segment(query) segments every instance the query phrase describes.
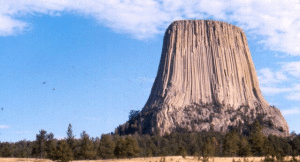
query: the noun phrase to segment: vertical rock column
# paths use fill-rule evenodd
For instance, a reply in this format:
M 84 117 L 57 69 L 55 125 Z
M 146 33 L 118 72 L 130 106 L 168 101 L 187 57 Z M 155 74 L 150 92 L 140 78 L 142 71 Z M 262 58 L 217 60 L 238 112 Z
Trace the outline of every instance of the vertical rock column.
M 161 105 L 176 109 L 182 108 L 190 104 L 198 104 L 221 103 L 236 108 L 243 104 L 248 104 L 251 108 L 255 108 L 255 102 L 267 107 L 268 103 L 264 99 L 260 91 L 257 77 L 248 46 L 245 34 L 240 28 L 223 22 L 198 20 L 199 21 L 177 21 L 171 24 L 166 32 L 164 40 L 162 55 L 157 76 L 147 103 L 145 109 L 156 107 Z
M 246 37 L 242 29 L 224 22 L 204 20 L 183 20 L 173 22 L 168 28 L 165 33 L 163 47 L 158 72 L 148 100 L 140 114 L 135 120 L 140 126 L 143 133 L 150 133 L 159 130 L 159 134 L 169 133 L 175 130 L 182 129 L 188 129 L 198 131 L 207 130 L 213 125 L 217 131 L 227 132 L 230 127 L 235 126 L 239 123 L 244 123 L 251 122 L 261 114 L 265 121 L 271 123 L 266 134 L 279 134 L 284 136 L 288 134 L 289 129 L 285 120 L 278 109 L 274 107 L 270 107 L 263 97 L 260 89 L 255 69 L 248 46 Z M 134 121 L 128 121 L 134 123 Z

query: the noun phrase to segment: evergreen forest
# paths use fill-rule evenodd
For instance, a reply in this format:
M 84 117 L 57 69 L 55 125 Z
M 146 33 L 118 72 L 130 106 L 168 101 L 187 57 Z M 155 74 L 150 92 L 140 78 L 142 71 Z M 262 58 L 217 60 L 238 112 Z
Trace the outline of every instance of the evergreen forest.
M 16 142 L 0 142 L 0 157 L 32 158 L 49 159 L 65 162 L 72 160 L 89 160 L 104 159 L 123 158 L 146 157 L 173 156 L 179 155 L 183 157 L 188 156 L 194 156 L 206 158 L 211 157 L 235 157 L 264 156 L 266 161 L 275 161 L 275 159 L 281 161 L 284 157 L 289 156 L 295 157 L 300 155 L 300 134 L 293 133 L 288 137 L 280 137 L 272 135 L 266 136 L 262 134 L 262 127 L 257 120 L 250 126 L 250 130 L 247 134 L 241 133 L 236 128 L 225 134 L 213 130 L 200 132 L 195 132 L 185 131 L 175 132 L 161 136 L 157 135 L 145 135 L 136 133 L 128 135 L 121 135 L 117 133 L 103 134 L 99 137 L 90 137 L 86 131 L 82 132 L 80 138 L 75 138 L 73 134 L 72 125 L 69 124 L 65 138 L 59 140 L 55 138 L 53 133 L 49 133 L 42 129 L 36 135 L 36 141 L 28 141 L 24 140 Z M 292 161 L 297 161 L 294 157 Z

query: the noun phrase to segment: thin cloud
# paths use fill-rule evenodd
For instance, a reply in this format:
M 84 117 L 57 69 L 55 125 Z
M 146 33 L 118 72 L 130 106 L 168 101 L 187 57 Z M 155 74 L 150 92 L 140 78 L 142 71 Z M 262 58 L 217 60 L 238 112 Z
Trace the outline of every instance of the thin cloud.
M 282 114 L 285 116 L 296 115 L 300 115 L 300 108 L 293 108 L 289 109 L 281 110 Z
M 291 100 L 300 101 L 300 91 L 295 91 L 297 92 L 293 92 L 286 96 L 286 99 Z
M 261 86 L 261 88 L 260 88 L 264 94 L 271 96 L 274 95 L 283 93 L 287 92 L 291 92 L 293 90 L 290 88 L 285 88 L 273 87 L 269 87 Z
M 14 133 L 19 134 L 28 134 L 33 132 L 30 131 L 17 131 Z
M 300 101 L 300 84 L 299 80 L 300 74 L 300 62 L 282 62 L 278 64 L 280 69 L 276 71 L 269 68 L 265 68 L 258 70 L 258 76 L 262 92 L 266 95 L 271 96 L 282 94 L 284 93 L 286 99 Z
M 0 129 L 9 129 L 10 127 L 11 126 L 5 125 L 0 125 Z
M 268 85 L 283 82 L 281 81 L 285 81 L 288 80 L 287 76 L 281 71 L 275 72 L 273 71 L 269 68 L 263 68 L 258 71 L 258 76 L 260 83 L 260 84 L 264 84 Z
M 108 27 L 117 32 L 128 34 L 138 39 L 148 39 L 164 32 L 165 29 L 172 21 L 180 19 L 215 19 L 234 23 L 246 30 L 249 34 L 261 39 L 257 40 L 266 47 L 271 50 L 283 52 L 292 55 L 300 55 L 300 47 L 297 42 L 300 42 L 300 2 L 297 0 L 284 1 L 278 0 L 267 1 L 255 0 L 248 1 L 240 0 L 231 0 L 227 1 L 215 0 L 184 1 L 182 0 L 167 0 L 163 1 L 157 0 L 147 0 L 141 1 L 137 0 L 123 1 L 114 0 L 110 1 L 86 0 L 87 1 L 58 0 L 38 1 L 26 0 L 22 1 L 16 0 L 0 0 L 0 19 L 1 23 L 0 32 L 0 36 L 5 36 L 17 34 L 23 31 L 30 26 L 27 22 L 21 19 L 27 16 L 33 16 L 41 14 L 54 15 L 59 15 L 65 12 L 94 17 L 98 23 Z
M 282 64 L 282 67 L 283 71 L 284 71 L 290 74 L 291 75 L 295 76 L 293 77 L 298 77 L 299 79 L 300 75 L 300 62 L 285 62 L 280 64 Z

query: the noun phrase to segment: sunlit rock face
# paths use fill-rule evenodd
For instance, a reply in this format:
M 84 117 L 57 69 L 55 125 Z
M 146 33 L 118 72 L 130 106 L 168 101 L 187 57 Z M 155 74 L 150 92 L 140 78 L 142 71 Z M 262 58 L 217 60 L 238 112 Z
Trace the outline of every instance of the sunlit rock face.
M 288 126 L 280 111 L 276 108 L 269 105 L 264 98 L 261 92 L 245 34 L 242 29 L 224 22 L 205 20 L 183 20 L 173 22 L 168 28 L 165 33 L 161 58 L 156 78 L 152 88 L 150 96 L 142 111 L 126 123 L 120 131 L 126 132 L 135 130 L 144 133 L 151 133 L 155 132 L 161 134 L 170 133 L 177 130 L 183 130 L 200 131 L 214 129 L 215 131 L 226 132 L 232 128 L 242 124 L 251 124 L 255 119 L 259 119 L 264 126 L 264 134 L 274 134 L 287 137 L 289 130 Z

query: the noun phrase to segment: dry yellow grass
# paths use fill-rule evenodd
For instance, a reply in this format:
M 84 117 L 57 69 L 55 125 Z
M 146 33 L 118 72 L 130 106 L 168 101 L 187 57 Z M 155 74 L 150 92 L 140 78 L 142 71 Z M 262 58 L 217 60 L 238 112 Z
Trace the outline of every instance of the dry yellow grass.
M 99 160 L 76 160 L 72 162 L 161 162 L 163 159 L 163 157 L 150 157 L 148 158 L 141 158 L 123 159 L 119 159 Z M 212 159 L 211 157 L 209 160 L 209 162 L 233 162 L 233 160 L 237 162 L 238 161 L 242 162 L 246 162 L 246 160 L 249 162 L 259 162 L 263 160 L 265 158 L 261 157 L 250 157 L 246 158 L 238 157 L 216 157 Z M 0 162 L 53 162 L 53 161 L 46 159 L 23 158 L 0 158 Z M 183 158 L 180 156 L 167 156 L 169 157 L 165 157 L 165 162 L 198 162 L 203 160 L 198 160 L 198 158 L 189 156 L 185 158 Z M 289 157 L 284 160 L 289 160 L 292 158 L 290 157 Z M 298 157 L 297 158 L 299 161 L 300 159 L 299 157 Z
M 88 160 L 76 161 L 77 162 L 160 162 L 163 160 L 162 157 L 152 157 L 148 158 L 141 158 L 123 159 L 118 159 L 104 160 L 86 161 Z M 180 156 L 167 156 L 169 157 L 165 157 L 165 162 L 200 162 L 203 160 L 198 160 L 198 158 L 196 157 L 189 156 L 185 158 L 183 158 Z M 229 157 L 231 158 L 225 158 L 217 157 L 213 159 L 209 159 L 209 162 L 232 162 L 234 158 L 235 161 L 241 160 L 239 161 L 244 162 L 244 158 L 235 158 Z M 258 162 L 262 160 L 262 158 L 260 157 L 250 157 L 252 158 L 247 158 L 249 162 L 253 161 L 254 162 Z
M 0 162 L 53 162 L 50 160 L 46 159 L 42 159 L 28 158 L 0 158 Z
M 102 160 L 89 160 L 73 161 L 76 162 L 160 162 L 162 161 L 162 157 L 152 157 L 150 158 L 142 158 L 124 159 L 120 159 Z M 243 162 L 260 162 L 265 158 L 261 157 L 250 157 L 246 158 L 238 157 L 214 157 L 216 158 L 211 158 L 210 157 L 209 162 L 233 162 L 233 160 L 236 162 L 238 161 Z M 200 162 L 203 160 L 198 160 L 198 158 L 193 157 L 189 157 L 183 158 L 180 156 L 167 156 L 169 157 L 165 157 L 165 162 Z M 290 158 L 288 158 L 284 160 L 289 160 L 292 158 L 288 157 Z M 300 160 L 300 158 L 298 158 L 296 159 Z

